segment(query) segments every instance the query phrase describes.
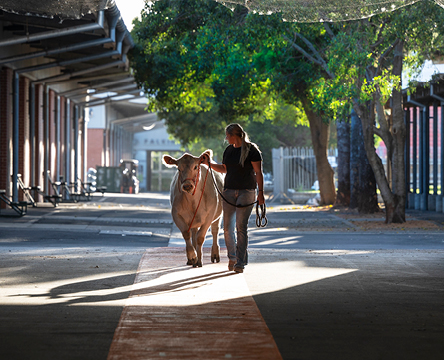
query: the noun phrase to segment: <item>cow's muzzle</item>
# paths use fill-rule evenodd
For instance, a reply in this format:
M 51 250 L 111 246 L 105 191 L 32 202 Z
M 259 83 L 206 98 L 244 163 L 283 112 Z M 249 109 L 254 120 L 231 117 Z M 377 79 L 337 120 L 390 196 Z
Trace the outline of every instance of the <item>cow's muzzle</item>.
M 193 194 L 194 194 L 195 184 L 190 180 L 185 180 L 182 184 L 182 190 L 188 193 Z

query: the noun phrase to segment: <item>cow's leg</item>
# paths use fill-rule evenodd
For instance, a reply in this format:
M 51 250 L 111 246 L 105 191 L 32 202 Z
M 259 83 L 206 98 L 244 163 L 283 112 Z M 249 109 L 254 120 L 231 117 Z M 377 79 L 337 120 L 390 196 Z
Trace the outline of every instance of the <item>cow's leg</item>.
M 216 260 L 216 262 L 220 262 L 220 252 L 219 239 L 218 237 L 221 219 L 220 217 L 219 219 L 211 224 L 211 231 L 213 239 L 213 242 L 211 252 L 211 261 L 213 264 Z
M 187 265 L 194 265 L 197 261 L 197 257 L 195 249 L 192 244 L 191 235 L 191 231 L 189 231 L 188 226 L 182 217 L 177 212 L 173 212 L 172 214 L 174 222 L 179 230 L 180 230 L 185 241 L 186 245 Z M 187 229 L 187 230 L 181 230 L 183 229 Z
M 196 228 L 192 228 L 191 231 L 192 244 L 195 250 L 196 248 L 197 250 L 197 233 L 198 229 Z
M 196 249 L 197 253 L 197 262 L 192 266 L 197 267 L 202 267 L 202 250 L 205 239 L 205 237 L 209 227 L 209 225 L 204 224 L 199 230 L 196 237 L 197 245 Z
M 188 231 L 183 231 L 182 234 L 186 244 L 187 264 L 188 265 L 192 265 L 194 266 L 197 262 L 197 255 L 195 249 L 195 248 L 192 243 L 191 237 L 191 233 Z

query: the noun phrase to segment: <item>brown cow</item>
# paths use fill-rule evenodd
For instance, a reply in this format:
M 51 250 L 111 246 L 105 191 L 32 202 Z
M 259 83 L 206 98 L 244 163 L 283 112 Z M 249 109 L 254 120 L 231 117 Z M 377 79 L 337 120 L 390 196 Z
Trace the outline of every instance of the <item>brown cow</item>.
M 213 243 L 211 251 L 211 262 L 220 261 L 220 249 L 218 239 L 218 235 L 222 212 L 222 200 L 215 187 L 207 166 L 201 164 L 203 160 L 204 156 L 212 157 L 212 150 L 207 150 L 198 157 L 185 153 L 178 160 L 168 155 L 163 155 L 163 163 L 169 167 L 177 167 L 178 170 L 172 181 L 170 191 L 170 198 L 172 209 L 172 217 L 176 225 L 182 233 L 186 243 L 187 265 L 202 266 L 202 248 L 206 234 L 210 226 L 213 239 Z M 218 187 L 221 189 L 223 185 L 223 179 L 220 173 L 213 172 Z

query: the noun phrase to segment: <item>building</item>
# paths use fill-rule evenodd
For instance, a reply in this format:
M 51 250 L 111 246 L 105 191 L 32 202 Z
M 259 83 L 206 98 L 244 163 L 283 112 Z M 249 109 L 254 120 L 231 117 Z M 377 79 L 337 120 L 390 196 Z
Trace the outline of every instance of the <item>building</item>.
M 52 193 L 51 182 L 63 179 L 72 182 L 84 178 L 88 165 L 85 160 L 88 146 L 87 125 L 88 118 L 97 106 L 123 101 L 121 97 L 138 97 L 140 93 L 129 68 L 127 53 L 134 43 L 113 0 L 66 1 L 14 1 L 0 0 L 0 7 L 0 165 L 0 188 L 14 201 L 22 200 L 23 195 L 17 185 L 19 174 L 26 185 L 39 185 L 45 195 Z M 111 123 L 105 134 L 107 150 L 105 162 L 131 151 L 133 133 L 116 123 Z

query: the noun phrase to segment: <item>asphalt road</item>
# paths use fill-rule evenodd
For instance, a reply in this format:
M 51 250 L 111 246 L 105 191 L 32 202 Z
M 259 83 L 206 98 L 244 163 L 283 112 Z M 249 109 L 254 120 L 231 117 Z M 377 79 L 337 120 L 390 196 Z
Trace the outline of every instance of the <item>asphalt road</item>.
M 328 213 L 306 211 L 300 208 L 281 208 L 277 206 L 268 210 L 269 225 L 264 229 L 256 229 L 251 221 L 249 263 L 243 275 L 261 313 L 273 336 L 284 359 L 443 359 L 444 349 L 444 231 L 441 225 L 437 230 L 387 231 L 382 227 L 374 231 L 361 231 L 345 220 Z M 47 207 L 31 208 L 25 217 L 17 218 L 3 210 L 0 223 L 0 359 L 106 359 L 113 336 L 143 254 L 148 248 L 176 246 L 178 234 L 172 223 L 167 193 L 151 193 L 138 196 L 111 194 L 95 197 L 89 202 L 62 205 L 57 208 Z

